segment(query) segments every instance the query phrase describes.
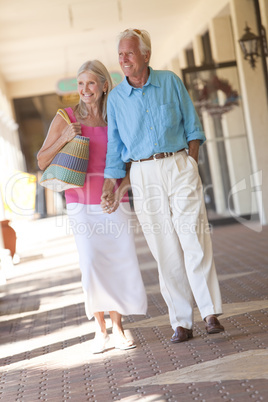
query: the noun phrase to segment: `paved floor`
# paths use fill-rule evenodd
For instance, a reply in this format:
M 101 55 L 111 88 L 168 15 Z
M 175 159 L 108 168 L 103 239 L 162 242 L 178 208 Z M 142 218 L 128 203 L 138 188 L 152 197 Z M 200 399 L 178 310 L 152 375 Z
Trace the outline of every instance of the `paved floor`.
M 90 347 L 94 334 L 94 323 L 87 320 L 84 310 L 77 256 L 74 241 L 69 232 L 66 217 L 58 217 L 29 222 L 16 223 L 18 242 L 17 249 L 21 258 L 21 262 L 8 272 L 7 284 L 0 286 L 0 400 L 5 402 L 62 401 L 93 401 L 104 402 L 118 400 L 130 402 L 135 401 L 268 401 L 268 227 L 261 229 L 253 223 L 249 228 L 241 224 L 214 227 L 212 236 L 216 263 L 223 297 L 224 311 L 221 321 L 227 331 L 221 334 L 207 335 L 197 309 L 195 313 L 194 337 L 191 341 L 173 345 L 169 340 L 172 334 L 168 319 L 167 309 L 159 290 L 157 268 L 141 233 L 137 228 L 136 243 L 141 269 L 147 291 L 149 306 L 147 316 L 130 316 L 124 318 L 124 326 L 128 335 L 136 340 L 137 348 L 129 351 L 114 350 L 112 339 L 109 350 L 99 355 L 91 355 Z

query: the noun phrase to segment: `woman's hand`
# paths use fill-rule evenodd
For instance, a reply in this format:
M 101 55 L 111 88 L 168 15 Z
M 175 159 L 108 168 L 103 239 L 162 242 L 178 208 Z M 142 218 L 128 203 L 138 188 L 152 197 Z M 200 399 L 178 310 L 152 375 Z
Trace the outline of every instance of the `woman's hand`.
M 107 204 L 103 205 L 102 206 L 102 202 L 101 205 L 103 209 L 103 212 L 106 213 L 110 214 L 116 211 L 119 206 L 119 200 L 115 199 L 113 199 L 115 200 L 108 205 Z
M 82 134 L 81 129 L 81 124 L 78 122 L 74 122 L 76 123 L 72 123 L 66 126 L 62 133 L 66 141 L 66 143 L 71 141 L 76 135 L 80 135 Z
M 101 197 L 101 206 L 103 210 L 104 213 L 108 213 L 109 214 L 113 212 L 117 209 L 119 205 L 119 201 L 116 196 L 116 193 L 110 192 L 104 192 Z
M 51 124 L 46 138 L 37 156 L 38 163 L 39 169 L 43 170 L 49 165 L 55 156 L 64 145 L 69 142 L 77 135 L 81 135 L 81 124 L 77 122 L 73 123 L 72 122 L 69 126 L 66 122 L 61 116 L 57 114 L 54 118 Z
M 113 191 L 116 181 L 116 179 L 110 179 L 106 178 L 104 181 L 103 187 L 103 191 L 101 197 L 101 204 L 100 204 L 102 208 L 104 213 L 111 213 L 110 211 L 114 203 L 115 199 L 115 195 Z

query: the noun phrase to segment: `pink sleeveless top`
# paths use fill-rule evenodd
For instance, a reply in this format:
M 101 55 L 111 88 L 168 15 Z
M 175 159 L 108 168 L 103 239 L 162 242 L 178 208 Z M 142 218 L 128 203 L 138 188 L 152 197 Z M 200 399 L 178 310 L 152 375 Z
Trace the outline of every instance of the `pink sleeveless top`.
M 104 172 L 106 159 L 107 145 L 107 127 L 89 127 L 81 124 L 82 135 L 90 139 L 89 148 L 89 160 L 85 182 L 83 188 L 75 189 L 69 189 L 65 191 L 66 204 L 73 203 L 96 205 L 100 204 L 104 179 Z M 70 107 L 65 109 L 72 123 L 76 121 L 72 108 Z M 129 202 L 127 192 L 120 202 Z M 120 180 L 118 180 L 116 188 L 120 184 Z

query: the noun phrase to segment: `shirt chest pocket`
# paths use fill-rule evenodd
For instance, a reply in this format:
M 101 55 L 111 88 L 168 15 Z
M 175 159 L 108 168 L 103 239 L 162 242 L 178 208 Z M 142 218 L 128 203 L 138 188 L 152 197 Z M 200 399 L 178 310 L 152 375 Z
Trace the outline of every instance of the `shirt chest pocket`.
M 175 103 L 168 103 L 170 104 L 165 104 L 160 106 L 160 110 L 161 124 L 165 127 L 169 127 L 169 128 L 173 127 L 177 124 L 178 124 L 181 119 L 181 114 L 178 107 L 176 107 Z

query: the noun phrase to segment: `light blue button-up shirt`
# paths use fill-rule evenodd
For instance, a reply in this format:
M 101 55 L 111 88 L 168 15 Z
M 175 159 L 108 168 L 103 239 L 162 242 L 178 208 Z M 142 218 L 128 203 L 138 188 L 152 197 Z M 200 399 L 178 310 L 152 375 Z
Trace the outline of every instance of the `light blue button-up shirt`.
M 205 141 L 205 135 L 190 97 L 185 87 L 179 77 L 170 71 L 153 70 L 150 66 L 150 74 L 147 82 L 143 88 L 135 88 L 130 85 L 126 78 L 110 92 L 107 105 L 108 123 L 108 145 L 104 178 L 121 178 L 125 176 L 125 163 L 134 160 L 145 159 L 156 153 L 167 152 L 174 152 L 184 148 L 188 148 L 189 141 L 200 139 L 200 145 Z

